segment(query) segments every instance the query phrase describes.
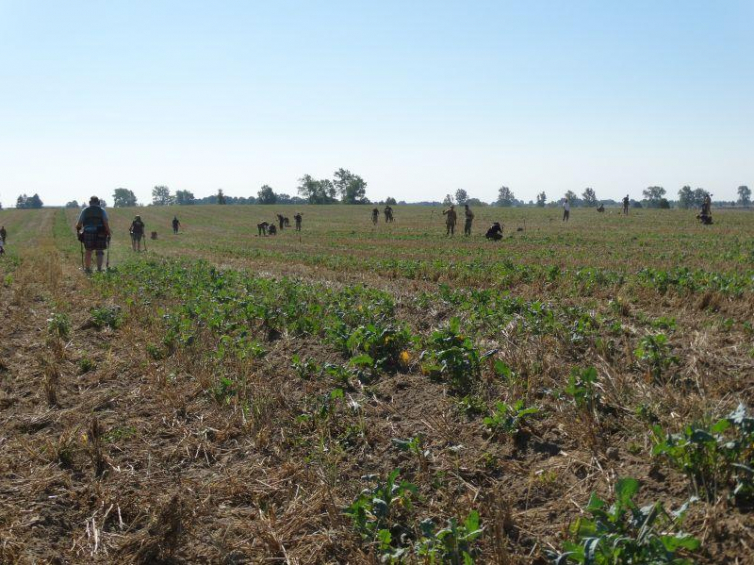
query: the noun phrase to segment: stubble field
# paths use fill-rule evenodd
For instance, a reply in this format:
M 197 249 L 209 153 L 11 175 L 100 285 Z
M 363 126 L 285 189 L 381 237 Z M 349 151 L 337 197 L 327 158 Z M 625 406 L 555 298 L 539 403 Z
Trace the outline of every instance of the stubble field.
M 108 274 L 84 277 L 73 229 L 76 210 L 0 211 L 0 222 L 9 230 L 8 253 L 0 262 L 0 306 L 4 331 L 0 346 L 0 561 L 14 563 L 373 563 L 544 563 L 568 551 L 562 562 L 628 563 L 753 562 L 754 402 L 754 216 L 745 211 L 716 212 L 714 226 L 699 226 L 693 212 L 632 210 L 630 216 L 575 208 L 568 223 L 561 222 L 559 209 L 478 208 L 472 237 L 447 238 L 440 208 L 395 207 L 396 223 L 372 225 L 369 207 L 303 206 L 303 232 L 286 229 L 275 237 L 257 237 L 257 223 L 297 211 L 289 206 L 190 206 L 109 210 L 114 233 Z M 143 254 L 132 253 L 127 231 L 136 212 L 158 236 Z M 493 220 L 504 223 L 504 240 L 489 243 L 481 235 Z M 169 222 L 177 213 L 182 233 L 172 235 Z

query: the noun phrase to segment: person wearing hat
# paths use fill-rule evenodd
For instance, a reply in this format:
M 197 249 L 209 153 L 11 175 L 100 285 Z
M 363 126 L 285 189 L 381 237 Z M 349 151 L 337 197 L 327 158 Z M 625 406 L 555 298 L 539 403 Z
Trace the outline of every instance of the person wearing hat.
M 129 229 L 129 232 L 131 236 L 132 246 L 133 251 L 141 252 L 141 242 L 144 236 L 145 230 L 145 225 L 141 219 L 140 215 L 136 215 Z
M 87 273 L 91 273 L 91 261 L 92 251 L 96 252 L 97 262 L 97 270 L 101 273 L 104 256 L 104 250 L 107 249 L 110 236 L 110 230 L 108 217 L 105 211 L 100 205 L 100 199 L 96 196 L 92 196 L 89 202 L 89 206 L 82 210 L 77 222 L 76 227 L 78 238 L 83 244 L 85 249 L 84 268 Z

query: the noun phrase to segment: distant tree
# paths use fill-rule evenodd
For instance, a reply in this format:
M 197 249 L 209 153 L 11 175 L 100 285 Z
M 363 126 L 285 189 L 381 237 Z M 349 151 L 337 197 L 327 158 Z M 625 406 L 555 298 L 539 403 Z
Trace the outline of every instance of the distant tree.
M 573 206 L 577 206 L 580 202 L 578 198 L 577 194 L 570 190 L 566 192 L 565 197 Z
M 470 198 L 464 203 L 470 206 L 480 207 L 481 206 L 487 206 L 487 203 L 481 201 L 480 199 L 476 198 Z
M 707 191 L 701 188 L 697 188 L 693 193 L 693 205 L 697 208 L 701 208 L 704 202 L 705 197 L 708 195 Z
M 277 203 L 280 204 L 293 204 L 292 200 L 293 200 L 290 195 L 283 193 L 276 195 Z
M 137 205 L 137 199 L 135 195 L 131 190 L 124 188 L 118 188 L 114 190 L 113 199 L 113 207 L 132 207 Z
M 226 205 L 227 203 L 226 197 L 222 189 L 218 189 L 217 198 L 217 204 L 220 205 Z
M 458 205 L 462 205 L 466 203 L 469 198 L 467 191 L 464 189 L 460 188 L 456 190 L 455 197 L 456 202 Z
M 536 206 L 539 207 L 545 207 L 547 201 L 547 197 L 545 192 L 543 191 L 537 195 L 536 202 Z
M 42 208 L 43 204 L 38 194 L 34 194 L 31 198 L 25 194 L 21 194 L 17 199 L 16 207 L 22 209 L 29 209 Z
M 297 188 L 298 192 L 312 204 L 319 204 L 319 191 L 320 189 L 319 182 L 307 173 L 306 175 L 299 179 L 299 185 Z
M 345 203 L 352 204 L 366 204 L 370 202 L 366 197 L 366 188 L 367 184 L 361 176 L 357 175 L 353 175 L 346 187 L 346 191 L 343 200 Z
M 385 205 L 395 206 L 397 203 L 396 199 L 392 197 L 387 197 L 385 200 Z
M 666 193 L 666 191 L 663 187 L 655 186 L 651 186 L 646 189 L 642 191 L 645 198 L 648 202 L 649 207 L 654 208 L 660 208 L 661 201 Z
M 443 205 L 448 206 L 449 206 L 455 203 L 454 202 L 453 197 L 449 194 L 447 194 L 443 201 Z
M 347 187 L 354 175 L 348 170 L 341 168 L 335 171 L 333 183 L 337 191 L 340 194 L 342 202 L 346 202 L 346 197 Z
M 678 203 L 679 207 L 686 209 L 692 208 L 694 205 L 694 195 L 693 191 L 689 185 L 684 185 L 678 192 Z
M 342 202 L 348 204 L 357 204 L 368 203 L 365 193 L 367 184 L 362 177 L 356 175 L 345 169 L 341 168 L 334 172 L 334 180 L 330 182 L 335 189 L 336 193 L 340 195 Z M 326 192 L 330 193 L 329 187 L 325 183 L 324 187 Z
M 171 205 L 173 202 L 173 198 L 168 187 L 163 185 L 158 185 L 160 186 L 155 186 L 152 190 L 152 201 L 153 205 L 158 206 L 162 206 Z
M 586 188 L 582 194 L 584 205 L 588 207 L 593 207 L 597 205 L 597 200 L 595 191 L 591 188 Z
M 738 193 L 739 197 L 737 203 L 745 207 L 749 206 L 751 202 L 751 190 L 747 186 L 743 185 L 738 187 Z
M 79 203 L 75 200 L 74 200 L 66 203 L 65 208 L 79 208 Z
M 336 187 L 330 179 L 323 179 L 319 181 L 321 188 L 321 190 L 324 195 L 324 203 L 331 203 L 336 201 L 337 191 Z
M 191 205 L 195 204 L 196 200 L 195 196 L 191 191 L 185 190 L 178 190 L 175 194 L 175 204 L 180 205 Z
M 514 194 L 510 188 L 506 186 L 501 186 L 498 191 L 498 197 L 496 203 L 497 206 L 506 207 L 510 207 L 514 205 L 515 198 Z
M 260 189 L 258 192 L 257 202 L 264 205 L 273 204 L 277 203 L 278 198 L 271 187 L 265 184 Z
M 670 202 L 665 198 L 661 198 L 658 207 L 661 209 L 670 209 Z
M 100 200 L 99 198 L 99 206 L 103 208 L 105 208 L 107 205 L 107 203 L 105 199 L 101 198 Z

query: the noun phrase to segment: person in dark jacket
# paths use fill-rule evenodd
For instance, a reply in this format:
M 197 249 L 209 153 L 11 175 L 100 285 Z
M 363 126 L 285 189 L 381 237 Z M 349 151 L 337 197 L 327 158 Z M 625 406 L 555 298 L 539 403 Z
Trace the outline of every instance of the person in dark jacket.
M 97 262 L 97 270 L 101 273 L 104 256 L 104 251 L 108 246 L 111 233 L 107 214 L 101 206 L 98 197 L 92 196 L 89 203 L 89 206 L 82 210 L 76 225 L 77 234 L 85 249 L 84 268 L 87 273 L 91 273 L 91 260 L 92 252 L 96 252 Z

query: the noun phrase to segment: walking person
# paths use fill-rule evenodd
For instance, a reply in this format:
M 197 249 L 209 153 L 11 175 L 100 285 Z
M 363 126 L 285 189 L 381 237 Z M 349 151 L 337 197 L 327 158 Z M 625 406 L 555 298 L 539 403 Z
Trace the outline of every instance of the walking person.
M 302 223 L 302 218 L 303 214 L 301 212 L 297 212 L 294 216 L 295 226 L 295 231 L 301 231 Z
M 569 221 L 570 213 L 570 202 L 567 198 L 563 198 L 562 204 L 563 208 L 563 216 L 562 221 L 566 221 L 565 222 Z
M 141 252 L 141 242 L 144 237 L 145 229 L 145 225 L 141 219 L 140 215 L 136 215 L 129 229 L 129 231 L 131 238 L 133 252 L 134 251 Z
M 375 207 L 372 211 L 372 221 L 374 225 L 377 225 L 379 220 L 379 209 Z
M 174 235 L 178 233 L 181 226 L 181 225 L 176 215 L 173 219 L 172 222 L 172 227 Z
M 91 274 L 91 262 L 92 252 L 96 253 L 97 270 L 101 273 L 104 256 L 104 251 L 108 246 L 111 233 L 107 214 L 104 209 L 100 206 L 100 201 L 98 197 L 92 196 L 89 202 L 89 206 L 83 209 L 80 214 L 76 227 L 78 238 L 85 250 L 84 265 L 84 271 Z
M 628 215 L 629 211 L 629 205 L 630 201 L 628 195 L 626 195 L 623 199 L 623 215 Z
M 7 235 L 7 231 L 5 227 L 4 226 L 0 226 L 0 241 L 1 239 L 4 244 L 6 241 Z

